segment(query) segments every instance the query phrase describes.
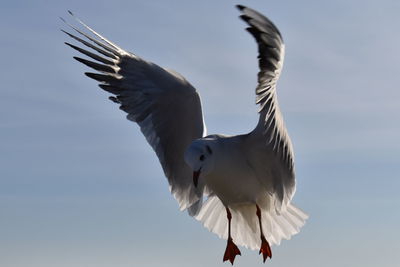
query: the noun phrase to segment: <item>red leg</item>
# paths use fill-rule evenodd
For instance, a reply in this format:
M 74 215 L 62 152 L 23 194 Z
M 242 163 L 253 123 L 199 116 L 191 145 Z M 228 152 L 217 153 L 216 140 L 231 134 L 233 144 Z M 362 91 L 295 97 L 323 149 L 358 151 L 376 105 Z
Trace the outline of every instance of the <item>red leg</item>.
M 258 218 L 259 222 L 261 237 L 260 235 L 261 241 L 261 245 L 260 249 L 259 254 L 263 253 L 263 261 L 265 264 L 265 262 L 268 257 L 272 258 L 272 252 L 268 242 L 267 241 L 263 233 L 262 227 L 261 216 L 261 211 L 258 205 L 256 203 L 256 207 L 257 209 L 256 214 Z
M 235 245 L 231 236 L 231 222 L 232 216 L 229 209 L 227 208 L 226 207 L 228 222 L 228 235 L 227 246 L 224 254 L 223 261 L 224 262 L 228 260 L 230 261 L 233 266 L 234 260 L 236 255 L 241 255 L 241 253 L 237 246 Z

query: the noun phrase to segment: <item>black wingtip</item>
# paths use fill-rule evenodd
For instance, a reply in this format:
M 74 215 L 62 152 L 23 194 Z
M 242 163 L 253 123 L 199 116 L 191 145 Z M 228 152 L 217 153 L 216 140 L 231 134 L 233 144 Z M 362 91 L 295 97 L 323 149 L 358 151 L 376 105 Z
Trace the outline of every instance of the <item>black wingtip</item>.
M 239 16 L 239 17 L 246 22 L 249 22 L 252 18 L 247 15 L 243 15 L 245 14 Z
M 65 30 L 61 28 L 60 31 L 70 36 L 70 33 L 69 33 Z
M 85 60 L 76 56 L 73 56 L 73 58 L 79 62 L 81 62 L 81 63 L 85 64 Z
M 117 79 L 113 76 L 101 74 L 95 73 L 85 72 L 84 74 L 90 78 L 94 79 L 94 80 L 107 84 L 117 83 Z
M 73 35 L 66 31 L 67 30 L 61 29 L 60 29 L 62 32 L 73 38 Z
M 98 71 L 109 74 L 115 73 L 115 70 L 111 67 L 107 65 L 99 64 L 99 63 L 88 60 L 78 57 L 74 56 L 73 58 L 79 62 Z M 99 77 L 101 77 L 100 75 Z
M 84 74 L 90 78 L 96 79 L 94 77 L 97 75 L 99 75 L 94 73 L 85 72 Z
M 105 82 L 107 78 L 108 80 L 110 77 L 108 76 L 96 73 L 92 73 L 86 72 L 84 74 L 88 77 L 100 82 Z
M 246 8 L 245 6 L 241 5 L 236 5 L 237 8 L 241 11 Z
M 122 103 L 116 98 L 117 97 L 112 96 L 111 95 L 108 99 L 115 103 L 120 104 Z
M 60 20 L 62 20 L 65 24 L 66 22 L 66 20 L 64 18 L 60 17 L 59 16 Z
M 68 13 L 72 16 L 74 16 L 73 12 L 69 10 L 68 9 Z

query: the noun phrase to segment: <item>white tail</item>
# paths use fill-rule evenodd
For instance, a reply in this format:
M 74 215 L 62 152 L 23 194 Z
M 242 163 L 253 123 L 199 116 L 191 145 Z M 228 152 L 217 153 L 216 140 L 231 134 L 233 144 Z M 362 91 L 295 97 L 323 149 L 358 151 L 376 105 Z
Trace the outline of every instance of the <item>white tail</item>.
M 282 211 L 278 215 L 275 210 L 269 211 L 262 210 L 262 218 L 263 232 L 270 245 L 279 245 L 282 239 L 290 239 L 292 235 L 297 234 L 309 216 L 289 202 L 285 211 Z M 232 217 L 231 225 L 232 229 L 232 238 L 236 244 L 242 246 L 255 250 L 259 249 L 261 241 L 259 228 L 255 205 L 242 205 L 235 208 L 231 209 Z M 228 222 L 225 207 L 216 195 L 208 198 L 195 218 L 200 221 L 207 229 L 216 234 L 221 238 L 227 239 L 228 231 Z

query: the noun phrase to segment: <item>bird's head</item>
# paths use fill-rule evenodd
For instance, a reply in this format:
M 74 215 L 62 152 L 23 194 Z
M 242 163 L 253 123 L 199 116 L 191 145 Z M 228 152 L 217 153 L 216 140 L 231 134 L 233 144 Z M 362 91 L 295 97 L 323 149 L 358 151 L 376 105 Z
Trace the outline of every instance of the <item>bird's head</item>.
M 202 139 L 198 139 L 192 142 L 190 146 L 187 149 L 184 155 L 185 162 L 190 166 L 193 171 L 193 182 L 196 188 L 198 184 L 198 180 L 201 175 L 205 175 L 211 172 L 211 171 L 214 166 L 214 160 L 215 154 L 212 152 L 214 151 L 213 146 L 213 141 L 203 138 Z

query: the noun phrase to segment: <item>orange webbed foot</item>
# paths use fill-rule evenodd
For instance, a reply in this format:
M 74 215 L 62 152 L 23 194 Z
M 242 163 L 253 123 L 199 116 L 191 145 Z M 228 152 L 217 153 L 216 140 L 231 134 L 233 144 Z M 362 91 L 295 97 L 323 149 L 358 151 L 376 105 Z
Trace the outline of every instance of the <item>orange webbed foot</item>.
M 230 261 L 232 265 L 233 265 L 236 255 L 241 255 L 241 253 L 237 246 L 234 244 L 232 238 L 229 238 L 227 242 L 227 246 L 225 251 L 223 260 L 224 262 L 228 260 Z
M 265 264 L 265 262 L 268 257 L 271 258 L 272 258 L 272 252 L 268 242 L 267 241 L 264 236 L 261 236 L 261 242 L 262 240 L 261 247 L 259 253 L 260 255 L 262 252 L 263 256 L 263 261 Z

